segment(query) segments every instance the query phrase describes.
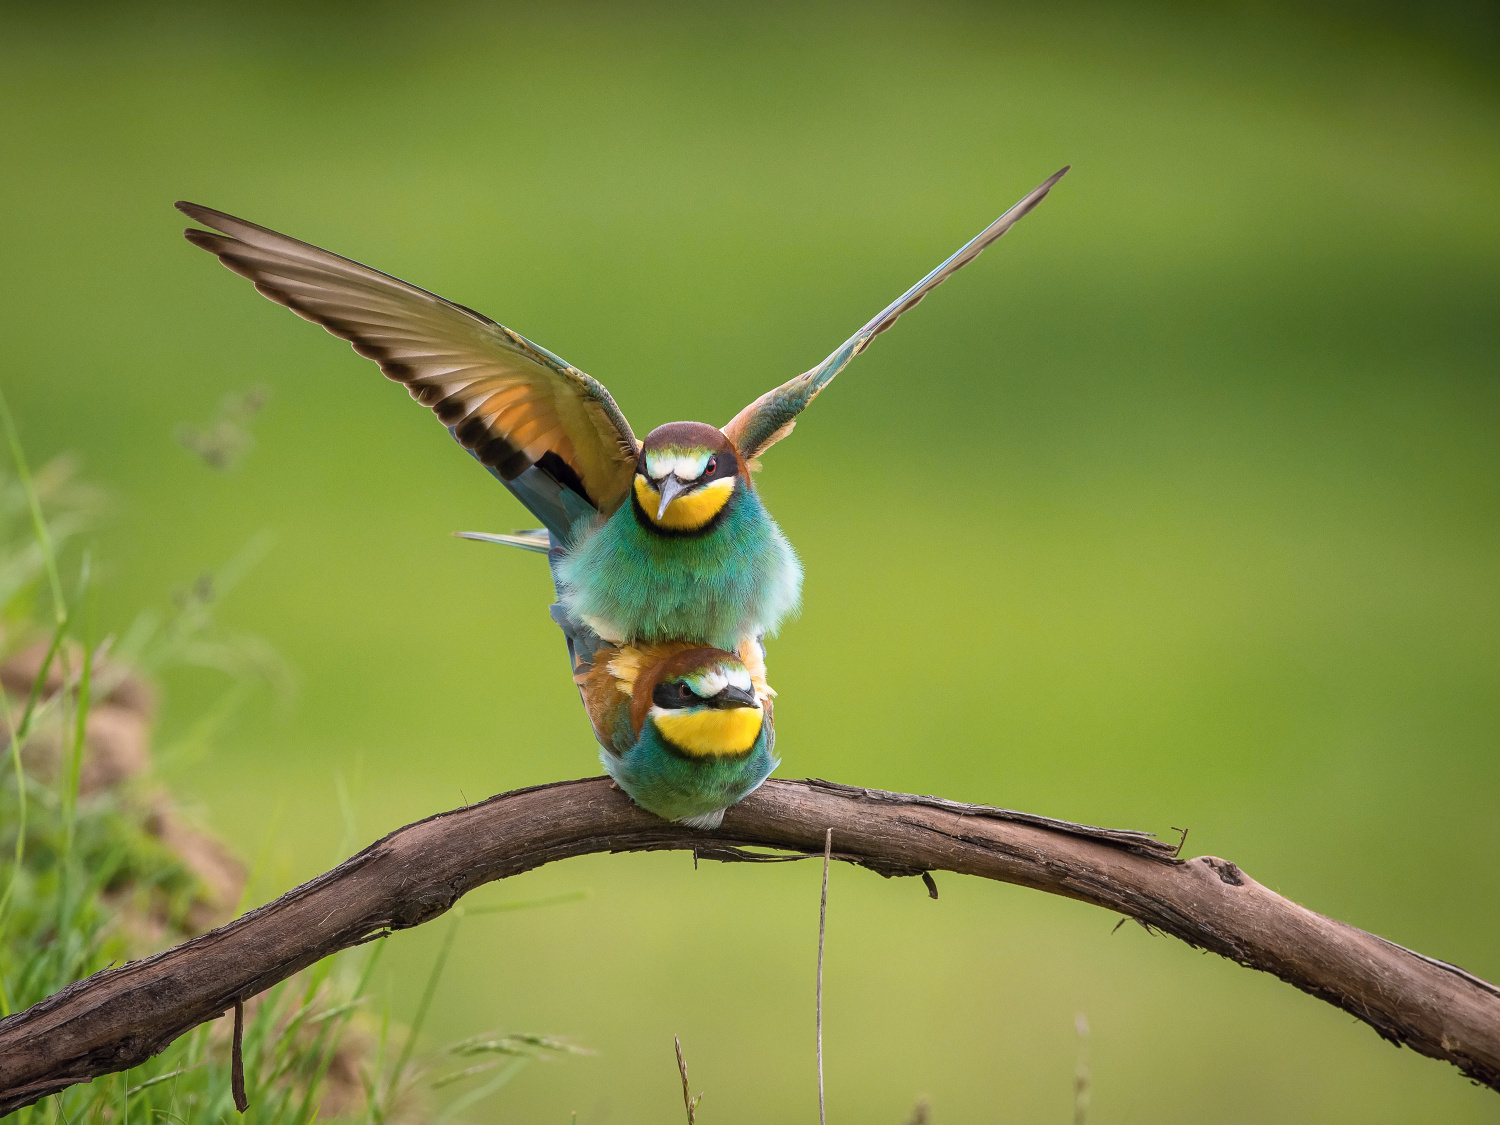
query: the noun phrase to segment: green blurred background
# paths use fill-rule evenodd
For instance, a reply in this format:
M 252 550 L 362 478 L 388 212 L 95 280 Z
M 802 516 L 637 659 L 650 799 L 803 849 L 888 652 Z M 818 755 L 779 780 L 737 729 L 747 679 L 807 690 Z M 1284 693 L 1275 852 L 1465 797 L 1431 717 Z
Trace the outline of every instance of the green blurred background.
M 1226 855 L 1298 902 L 1500 979 L 1500 461 L 1500 104 L 1494 11 L 1119 4 L 776 6 L 733 14 L 687 8 L 304 5 L 8 8 L 0 31 L 2 380 L 35 460 L 71 449 L 116 501 L 96 549 L 106 568 L 103 623 L 115 628 L 269 529 L 276 546 L 223 607 L 222 620 L 270 639 L 301 679 L 289 708 L 258 701 L 209 755 L 165 764 L 166 776 L 257 869 L 262 901 L 402 822 L 512 787 L 598 772 L 595 751 L 546 608 L 551 588 L 539 558 L 451 539 L 453 529 L 529 526 L 523 511 L 378 370 L 183 243 L 174 198 L 221 207 L 367 262 L 491 314 L 605 381 L 640 431 L 678 417 L 723 421 L 753 396 L 817 361 L 906 286 L 1064 162 L 1075 170 L 1031 218 L 858 359 L 767 460 L 759 485 L 807 566 L 804 612 L 771 648 L 783 776 L 819 776 L 1161 832 L 1190 826 L 1189 853 Z M 931 903 L 919 883 L 839 868 L 831 878 L 826 1057 L 831 1121 L 899 1122 L 925 1094 L 939 1123 L 1067 1120 L 1077 1013 L 1090 1019 L 1095 1122 L 1500 1121 L 1496 1098 L 1293 989 L 1069 901 L 948 876 Z M 590 887 L 587 901 L 464 921 L 425 1043 L 496 1027 L 565 1033 L 601 1054 L 528 1070 L 469 1120 L 627 1125 L 681 1114 L 670 1036 L 682 1035 L 706 1123 L 809 1120 L 815 1112 L 812 1005 L 819 874 L 814 865 L 694 867 L 684 854 L 575 860 L 475 894 L 484 903 Z M 212 418 L 223 395 L 260 384 L 273 392 L 242 470 L 214 474 L 172 441 L 175 427 Z M 391 938 L 383 984 L 397 1018 L 410 1016 L 445 923 Z M 167 682 L 161 740 L 179 737 L 221 686 L 205 673 Z M 358 828 L 347 838 L 341 784 Z

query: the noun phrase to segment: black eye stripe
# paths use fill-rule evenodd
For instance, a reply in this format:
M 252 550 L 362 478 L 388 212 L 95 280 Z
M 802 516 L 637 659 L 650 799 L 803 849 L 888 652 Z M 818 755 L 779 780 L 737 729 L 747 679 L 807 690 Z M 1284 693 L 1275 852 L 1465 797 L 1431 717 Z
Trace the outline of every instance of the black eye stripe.
M 702 701 L 685 682 L 664 682 L 657 684 L 652 693 L 653 704 L 664 709 L 680 709 L 698 704 Z

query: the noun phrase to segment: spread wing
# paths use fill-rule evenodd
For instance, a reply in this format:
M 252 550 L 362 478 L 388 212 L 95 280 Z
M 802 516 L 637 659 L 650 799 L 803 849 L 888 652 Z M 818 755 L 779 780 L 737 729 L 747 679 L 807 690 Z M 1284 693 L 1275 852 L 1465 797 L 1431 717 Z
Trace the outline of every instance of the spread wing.
M 855 356 L 859 355 L 876 336 L 890 328 L 903 313 L 914 307 L 933 289 L 972 260 L 1037 205 L 1070 168 L 1065 167 L 1046 180 L 864 326 L 818 366 L 766 393 L 742 410 L 723 430 L 747 461 L 753 460 L 792 431 L 797 416 Z
M 475 457 L 508 485 L 533 467 L 598 510 L 611 512 L 627 497 L 640 447 L 617 405 L 602 384 L 514 332 L 469 309 L 363 265 L 216 210 L 180 201 L 177 209 L 213 230 L 187 229 L 187 240 L 217 256 L 228 268 L 251 280 L 260 293 L 351 343 L 356 352 L 376 361 L 388 377 L 405 385 L 414 399 L 429 407 Z

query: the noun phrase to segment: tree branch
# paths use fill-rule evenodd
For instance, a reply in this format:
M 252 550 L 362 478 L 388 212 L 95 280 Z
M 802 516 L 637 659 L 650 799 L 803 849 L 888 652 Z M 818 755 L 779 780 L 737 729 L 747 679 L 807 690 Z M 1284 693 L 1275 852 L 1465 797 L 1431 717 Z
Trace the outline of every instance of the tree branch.
M 1500 989 L 1454 966 L 1433 960 L 1292 903 L 1255 882 L 1232 863 L 1208 856 L 1179 862 L 1174 847 L 1143 833 L 1104 830 L 1003 810 L 811 781 L 772 781 L 727 814 L 721 829 L 710 834 L 670 824 L 638 809 L 604 777 L 510 792 L 403 827 L 320 877 L 212 932 L 154 956 L 97 974 L 0 1023 L 0 1116 L 68 1086 L 141 1063 L 177 1037 L 331 953 L 440 916 L 464 894 L 485 883 L 583 853 L 679 849 L 719 860 L 766 860 L 822 855 L 826 830 L 833 828 L 838 858 L 893 877 L 943 870 L 1004 881 L 1091 903 L 1283 980 L 1358 1017 L 1388 1040 L 1453 1064 L 1477 1082 L 1500 1090 Z M 768 856 L 745 848 L 771 848 L 792 855 Z

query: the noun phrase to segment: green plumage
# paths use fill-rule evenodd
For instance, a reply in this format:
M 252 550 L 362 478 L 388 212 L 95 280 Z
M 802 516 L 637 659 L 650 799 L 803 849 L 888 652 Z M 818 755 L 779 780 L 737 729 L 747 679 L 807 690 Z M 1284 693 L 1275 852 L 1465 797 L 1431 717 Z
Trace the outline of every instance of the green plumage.
M 791 547 L 754 492 L 742 479 L 722 512 L 708 530 L 697 534 L 667 534 L 649 524 L 632 499 L 595 530 L 578 529 L 579 543 L 565 555 L 557 569 L 561 600 L 569 614 L 590 624 L 604 636 L 648 642 L 689 639 L 733 652 L 743 637 L 772 633 L 799 602 L 802 569 Z
M 744 755 L 731 757 L 688 758 L 665 744 L 653 722 L 648 718 L 637 741 L 620 755 L 603 750 L 599 756 L 606 771 L 642 808 L 663 818 L 701 828 L 718 828 L 725 809 L 744 799 L 764 782 L 779 762 L 774 756 L 774 727 L 766 721 L 755 744 Z

